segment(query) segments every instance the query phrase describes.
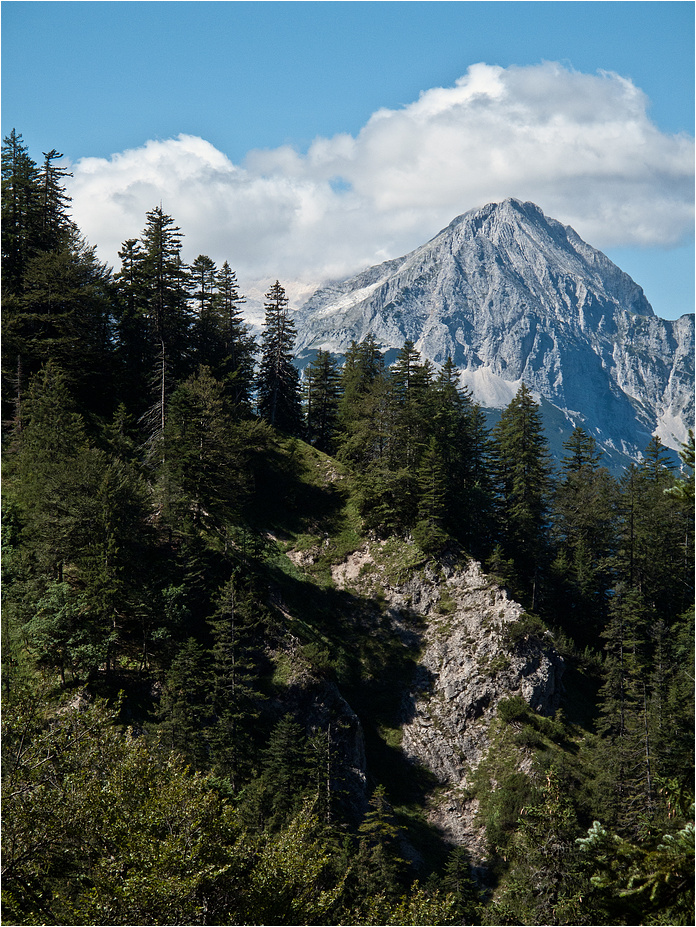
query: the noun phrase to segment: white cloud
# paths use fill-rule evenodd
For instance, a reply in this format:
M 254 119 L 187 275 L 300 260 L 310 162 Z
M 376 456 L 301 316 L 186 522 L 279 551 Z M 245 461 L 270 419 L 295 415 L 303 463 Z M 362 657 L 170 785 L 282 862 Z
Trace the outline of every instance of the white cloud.
M 140 235 L 147 211 L 160 203 L 183 230 L 186 258 L 205 252 L 218 262 L 228 258 L 243 287 L 257 280 L 317 281 L 400 255 L 422 243 L 464 211 L 509 196 L 536 202 L 547 214 L 573 226 L 589 243 L 601 249 L 629 245 L 668 246 L 682 241 L 693 229 L 694 144 L 691 137 L 661 133 L 649 119 L 647 98 L 630 81 L 612 73 L 582 74 L 551 62 L 534 66 L 501 68 L 476 63 L 450 88 L 432 88 L 401 110 L 377 110 L 356 137 L 345 134 L 315 140 L 304 154 L 287 147 L 250 152 L 242 165 L 236 165 L 206 140 L 184 135 L 113 155 L 110 159 L 85 158 L 75 164 L 70 189 L 75 220 L 103 258 L 117 265 L 117 252 L 123 240 Z

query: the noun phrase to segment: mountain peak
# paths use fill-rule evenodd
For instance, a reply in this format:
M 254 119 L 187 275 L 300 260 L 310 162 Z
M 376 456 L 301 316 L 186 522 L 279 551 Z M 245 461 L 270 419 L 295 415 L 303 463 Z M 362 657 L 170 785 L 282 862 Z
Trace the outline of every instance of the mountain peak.
M 450 356 L 483 407 L 497 408 L 522 382 L 554 406 L 571 429 L 580 422 L 592 423 L 593 435 L 610 450 L 636 458 L 657 429 L 664 443 L 674 446 L 684 439 L 693 411 L 693 362 L 689 371 L 689 321 L 682 325 L 657 319 L 641 288 L 602 253 L 588 244 L 571 228 L 549 217 L 534 203 L 508 198 L 464 213 L 425 244 L 405 256 L 371 268 L 350 279 L 318 290 L 297 314 L 298 354 L 321 348 L 340 355 L 371 333 L 383 349 L 400 349 L 407 339 L 413 341 L 423 356 L 440 365 Z
M 476 219 L 484 221 L 492 216 L 504 220 L 515 222 L 525 219 L 529 221 L 537 221 L 548 222 L 547 218 L 539 206 L 530 201 L 525 201 L 512 197 L 507 197 L 501 200 L 491 202 L 483 206 L 473 208 L 453 219 L 447 228 L 452 228 L 460 225 L 470 219 Z

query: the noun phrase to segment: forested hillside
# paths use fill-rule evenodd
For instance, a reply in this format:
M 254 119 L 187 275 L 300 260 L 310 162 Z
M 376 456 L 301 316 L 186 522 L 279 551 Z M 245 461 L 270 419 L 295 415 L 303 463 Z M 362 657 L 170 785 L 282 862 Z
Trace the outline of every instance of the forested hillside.
M 144 216 L 141 237 L 124 241 L 118 270 L 106 268 L 72 222 L 57 150 L 36 163 L 14 131 L 2 146 L 3 706 L 3 918 L 12 924 L 693 924 L 694 434 L 676 472 L 656 438 L 618 481 L 606 470 L 592 436 L 576 428 L 559 469 L 552 466 L 538 406 L 523 385 L 492 432 L 449 361 L 436 370 L 407 341 L 390 367 L 372 338 L 352 345 L 343 363 L 322 350 L 300 376 L 293 362 L 294 318 L 280 281 L 268 291 L 262 337 L 256 343 L 242 320 L 243 294 L 232 267 L 201 254 L 188 266 L 182 259 L 182 232 L 160 205 Z M 459 797 L 475 810 L 468 838 L 453 842 L 434 820 L 446 794 L 443 779 L 405 747 L 408 693 L 423 691 L 428 632 L 446 638 L 464 605 L 453 598 L 473 560 L 483 565 L 487 602 L 521 603 L 498 636 L 479 673 L 498 687 L 493 714 L 478 712 L 480 761 L 467 772 Z M 542 652 L 564 670 L 552 710 L 504 689 L 512 665 L 525 674 Z

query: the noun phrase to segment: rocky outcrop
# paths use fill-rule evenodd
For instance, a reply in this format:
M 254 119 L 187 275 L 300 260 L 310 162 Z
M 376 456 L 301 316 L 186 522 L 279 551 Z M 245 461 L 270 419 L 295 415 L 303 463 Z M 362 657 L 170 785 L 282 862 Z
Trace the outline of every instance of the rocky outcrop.
M 403 542 L 399 550 L 393 542 L 366 544 L 333 570 L 336 585 L 373 596 L 378 591 L 394 633 L 400 635 L 405 645 L 419 651 L 412 683 L 402 697 L 402 751 L 413 762 L 431 771 L 442 786 L 437 801 L 429 806 L 429 818 L 451 842 L 467 844 L 475 858 L 482 858 L 481 835 L 474 823 L 477 802 L 466 795 L 472 775 L 490 747 L 490 727 L 502 699 L 519 696 L 535 711 L 550 716 L 557 708 L 560 700 L 564 663 L 546 634 L 500 586 L 484 574 L 478 562 L 417 562 L 414 558 L 415 548 Z
M 403 749 L 405 753 L 427 767 L 445 784 L 464 785 L 471 770 L 475 769 L 489 746 L 488 727 L 501 699 L 519 695 L 537 712 L 551 715 L 559 705 L 563 662 L 548 640 L 524 632 L 525 614 L 521 605 L 509 599 L 503 590 L 483 574 L 478 563 L 471 561 L 465 571 L 456 571 L 443 582 L 443 590 L 450 598 L 445 609 L 435 609 L 430 615 L 424 637 L 424 646 L 413 687 L 404 702 Z

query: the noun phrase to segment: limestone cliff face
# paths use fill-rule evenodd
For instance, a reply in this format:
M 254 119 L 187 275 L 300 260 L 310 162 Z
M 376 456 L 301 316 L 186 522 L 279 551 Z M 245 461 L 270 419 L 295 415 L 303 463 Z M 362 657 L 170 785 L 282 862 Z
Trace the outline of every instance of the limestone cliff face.
M 477 859 L 483 857 L 482 835 L 474 825 L 476 802 L 465 797 L 472 774 L 490 747 L 489 729 L 501 700 L 520 695 L 535 711 L 549 715 L 559 706 L 564 663 L 547 636 L 525 633 L 529 623 L 521 605 L 509 599 L 504 590 L 483 573 L 479 563 L 412 563 L 395 571 L 393 552 L 387 553 L 389 543 L 366 545 L 333 570 L 336 585 L 370 595 L 379 590 L 387 619 L 406 646 L 417 652 L 417 662 L 410 687 L 402 694 L 402 751 L 414 762 L 431 770 L 443 787 L 438 802 L 429 809 L 430 818 L 452 842 L 466 844 Z
M 509 633 L 513 625 L 524 628 L 524 609 L 509 598 L 503 590 L 483 574 L 478 563 L 471 561 L 466 570 L 453 572 L 442 584 L 442 591 L 451 598 L 446 611 L 436 609 L 430 614 L 424 637 L 424 647 L 412 689 L 404 699 L 403 749 L 406 754 L 429 768 L 444 784 L 463 785 L 488 748 L 488 728 L 501 699 L 520 695 L 537 713 L 552 714 L 559 705 L 563 661 L 548 642 L 522 634 L 516 642 Z

